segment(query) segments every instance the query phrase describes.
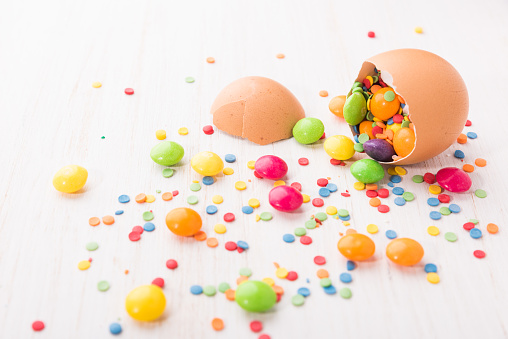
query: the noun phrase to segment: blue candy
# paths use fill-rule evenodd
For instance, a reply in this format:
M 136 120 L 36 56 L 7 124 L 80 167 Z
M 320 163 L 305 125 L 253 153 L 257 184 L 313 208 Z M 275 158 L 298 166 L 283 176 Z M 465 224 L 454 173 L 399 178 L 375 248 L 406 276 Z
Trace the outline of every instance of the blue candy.
M 387 122 L 387 125 L 393 125 L 394 123 L 393 118 L 389 118 Z
M 390 177 L 390 181 L 394 183 L 400 183 L 402 180 L 401 176 L 397 175 L 393 175 Z
M 109 329 L 111 333 L 112 334 L 116 335 L 121 333 L 122 332 L 122 328 L 120 324 L 118 323 L 112 323 L 111 325 L 110 323 Z
M 396 187 L 392 189 L 392 193 L 396 194 L 397 195 L 402 195 L 404 193 L 404 189 L 400 187 Z
M 243 206 L 242 208 L 242 212 L 245 214 L 249 214 L 253 213 L 254 209 L 250 206 Z
M 436 211 L 431 211 L 429 215 L 431 219 L 436 220 L 442 219 L 441 218 L 441 213 Z
M 341 273 L 339 277 L 340 281 L 344 283 L 350 283 L 352 281 L 352 277 L 350 273 Z
M 121 203 L 128 203 L 130 201 L 130 197 L 127 195 L 121 195 L 118 197 L 118 201 Z
M 322 197 L 328 197 L 330 194 L 331 193 L 329 189 L 325 187 L 323 187 L 319 189 L 319 195 Z
M 467 137 L 471 139 L 475 139 L 477 138 L 477 134 L 474 132 L 468 132 L 467 135 Z
M 429 204 L 427 205 L 433 206 L 437 206 L 441 203 L 440 202 L 438 198 L 428 198 L 427 203 Z
M 203 176 L 202 183 L 205 185 L 211 185 L 215 182 L 214 181 L 213 177 L 209 176 L 205 176 L 204 178 Z
M 323 289 L 326 294 L 327 294 L 331 295 L 336 293 L 336 289 L 333 285 L 329 285 L 331 286 L 325 287 Z
M 310 291 L 309 289 L 305 287 L 302 287 L 297 290 L 297 294 L 299 294 L 305 297 L 309 296 L 310 295 Z
M 482 237 L 482 233 L 480 229 L 476 228 L 472 228 L 470 231 L 470 236 L 475 239 L 481 238 Z
M 356 143 L 359 143 L 358 135 L 354 135 L 354 139 Z
M 146 223 L 145 223 L 143 227 L 144 231 L 151 232 L 155 229 L 155 225 L 153 223 L 149 222 L 148 222 Z
M 357 134 L 360 134 L 359 127 L 359 125 L 354 125 L 353 128 L 354 132 Z M 357 135 L 355 135 L 356 139 L 354 140 L 358 140 L 357 139 Z M 355 141 L 357 142 L 359 141 Z
M 463 159 L 465 156 L 464 152 L 460 150 L 456 150 L 454 153 L 454 156 L 459 159 Z
M 245 250 L 249 248 L 249 245 L 244 241 L 238 241 L 237 244 L 237 246 Z
M 328 183 L 326 187 L 330 192 L 336 192 L 338 189 L 337 185 L 336 185 L 332 183 Z
M 389 182 L 386 184 L 390 187 L 394 187 L 394 183 L 393 182 Z
M 402 197 L 397 197 L 394 201 L 395 204 L 399 206 L 404 206 L 406 204 L 406 200 Z
M 349 215 L 345 217 L 339 216 L 339 219 L 343 221 L 349 221 L 350 219 L 350 215 Z
M 193 285 L 192 287 L 191 285 L 190 291 L 192 294 L 197 295 L 201 294 L 203 291 L 202 287 L 198 285 Z
M 215 205 L 210 205 L 206 207 L 206 213 L 212 215 L 216 213 L 217 213 L 218 209 Z
M 347 263 L 347 270 L 350 271 L 354 270 L 356 267 L 356 263 L 354 261 L 348 260 Z
M 461 210 L 460 206 L 459 206 L 456 204 L 450 204 L 448 208 L 449 208 L 449 210 L 453 213 L 459 213 Z
M 284 234 L 283 237 L 283 241 L 285 241 L 287 243 L 291 243 L 295 241 L 295 236 L 292 234 Z
M 122 210 L 117 210 L 115 213 L 115 215 L 120 215 L 124 213 L 124 211 Z
M 426 273 L 437 272 L 437 266 L 434 264 L 430 263 L 425 265 L 424 269 Z
M 236 156 L 232 154 L 226 154 L 225 157 L 225 161 L 229 163 L 234 163 L 236 160 Z
M 391 239 L 395 239 L 397 236 L 396 232 L 392 230 L 387 230 L 385 234 L 387 238 Z

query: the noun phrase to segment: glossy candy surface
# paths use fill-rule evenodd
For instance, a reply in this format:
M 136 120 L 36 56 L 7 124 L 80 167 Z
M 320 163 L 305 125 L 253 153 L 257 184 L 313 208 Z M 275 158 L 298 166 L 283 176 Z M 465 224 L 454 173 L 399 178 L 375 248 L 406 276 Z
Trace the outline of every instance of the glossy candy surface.
M 350 171 L 355 178 L 359 181 L 366 184 L 370 183 L 374 183 L 379 181 L 383 179 L 384 175 L 384 170 L 382 166 L 374 160 L 370 159 L 362 159 L 357 161 L 350 166 Z
M 372 139 L 363 143 L 363 148 L 366 154 L 372 158 L 378 161 L 387 162 L 392 162 L 392 157 L 395 153 L 393 146 L 389 144 L 386 140 L 382 139 Z
M 424 254 L 424 250 L 422 246 L 416 241 L 412 239 L 408 238 L 399 238 L 393 240 L 387 245 L 386 250 L 386 254 L 389 259 L 393 262 L 400 265 L 405 266 L 411 266 L 416 264 L 422 260 Z
M 343 111 L 346 99 L 346 95 L 340 95 L 335 97 L 330 101 L 329 106 L 329 110 L 334 114 L 339 117 L 344 118 Z
M 282 159 L 276 156 L 272 155 L 266 155 L 259 158 L 255 163 L 255 171 L 264 178 L 274 180 L 278 180 L 282 178 L 287 174 L 288 168 L 286 162 Z
M 134 289 L 127 295 L 125 305 L 128 314 L 133 318 L 140 321 L 150 321 L 155 320 L 161 316 L 165 309 L 166 303 L 166 298 L 161 288 L 155 285 L 143 285 Z
M 221 158 L 216 154 L 212 152 L 207 151 L 201 152 L 195 155 L 191 160 L 191 167 L 198 173 L 204 176 L 213 176 L 218 174 L 224 169 L 224 164 Z
M 182 159 L 184 155 L 184 151 L 183 147 L 179 144 L 175 142 L 169 141 L 163 141 L 153 147 L 150 153 L 150 155 L 153 161 L 160 165 L 167 166 L 171 166 L 176 164 Z
M 290 186 L 282 185 L 274 188 L 270 191 L 269 196 L 269 201 L 272 206 L 276 209 L 283 212 L 289 212 L 293 211 L 297 209 L 302 205 L 303 201 L 303 197 L 301 193 L 297 190 Z
M 346 235 L 341 238 L 338 243 L 338 248 L 341 254 L 350 260 L 357 261 L 361 261 L 366 260 L 373 256 L 375 251 L 375 243 L 367 236 L 362 234 L 356 233 Z
M 201 229 L 202 225 L 202 220 L 199 214 L 195 211 L 189 208 L 176 208 L 169 212 L 166 217 L 166 224 L 170 231 L 177 235 L 182 236 L 192 236 L 197 233 Z
M 415 146 L 416 137 L 414 131 L 409 128 L 401 128 L 396 131 L 393 140 L 394 148 L 398 156 L 405 157 L 409 155 L 413 150 Z
M 334 159 L 339 160 L 347 160 L 351 158 L 355 153 L 354 146 L 354 142 L 349 138 L 345 136 L 341 135 L 337 135 L 327 138 L 323 146 L 327 154 Z
M 373 115 L 378 118 L 382 120 L 387 120 L 396 114 L 399 110 L 400 106 L 400 102 L 395 94 L 393 89 L 388 87 L 380 89 L 374 93 L 370 101 L 370 109 Z
M 88 173 L 86 169 L 78 165 L 70 165 L 62 167 L 54 176 L 53 179 L 53 185 L 58 191 L 66 193 L 73 193 L 79 190 L 86 184 Z
M 435 177 L 438 184 L 446 190 L 451 192 L 455 192 L 459 193 L 461 192 L 465 192 L 471 188 L 472 182 L 468 174 L 458 168 L 452 167 L 448 167 L 442 169 L 438 171 Z
M 351 94 L 346 100 L 343 110 L 343 114 L 344 118 L 348 124 L 352 125 L 356 125 L 360 123 L 365 117 L 367 113 L 366 100 L 362 93 L 355 92 Z
M 263 312 L 267 311 L 273 307 L 277 300 L 276 294 L 271 286 L 261 281 L 248 280 L 238 285 L 235 295 L 235 299 L 238 305 L 239 305 L 244 309 L 251 312 Z
M 311 144 L 317 141 L 321 138 L 323 134 L 325 129 L 323 124 L 320 119 L 309 117 L 308 118 L 304 118 L 298 121 L 293 128 L 292 132 L 294 137 L 299 143 L 304 144 Z

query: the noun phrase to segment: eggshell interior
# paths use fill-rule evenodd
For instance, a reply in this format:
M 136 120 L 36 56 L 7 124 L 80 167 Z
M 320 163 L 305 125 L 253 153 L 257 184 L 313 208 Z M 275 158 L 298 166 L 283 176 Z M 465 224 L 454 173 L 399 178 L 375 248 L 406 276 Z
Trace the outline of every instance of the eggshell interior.
M 468 116 L 469 104 L 469 99 L 466 85 L 458 72 L 452 65 L 442 58 L 432 53 L 416 49 L 399 49 L 382 53 L 372 57 L 364 62 L 356 80 L 361 82 L 368 75 L 375 75 L 374 67 L 381 71 L 381 77 L 386 84 L 394 88 L 395 92 L 404 98 L 410 119 L 414 125 L 416 138 L 414 150 L 407 157 L 388 163 L 392 164 L 407 165 L 427 160 L 441 153 L 454 143 L 462 131 Z
M 214 125 L 219 129 L 227 133 L 245 138 L 257 144 L 264 145 L 292 137 L 293 126 L 306 115 L 303 108 L 297 99 L 286 87 L 275 81 L 264 77 L 251 76 L 239 79 L 226 86 L 218 95 L 211 107 Z

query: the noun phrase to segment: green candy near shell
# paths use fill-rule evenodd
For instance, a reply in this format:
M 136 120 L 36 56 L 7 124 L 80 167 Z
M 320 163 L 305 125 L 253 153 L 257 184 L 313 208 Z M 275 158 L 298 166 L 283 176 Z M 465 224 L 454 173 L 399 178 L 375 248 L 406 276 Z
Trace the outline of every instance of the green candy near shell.
M 169 141 L 163 141 L 152 148 L 150 155 L 153 161 L 160 165 L 167 166 L 171 166 L 176 164 L 183 158 L 184 154 L 184 150 L 182 146 L 175 142 Z
M 277 300 L 276 294 L 271 286 L 261 281 L 248 280 L 239 285 L 235 293 L 235 299 L 238 305 L 239 305 L 244 309 L 251 312 L 263 312 L 267 311 L 273 307 Z
M 344 106 L 343 112 L 344 118 L 347 123 L 351 125 L 356 125 L 360 123 L 365 117 L 367 113 L 366 100 L 364 96 L 361 92 L 355 92 L 350 95 L 347 99 Z
M 292 132 L 294 137 L 299 143 L 304 144 L 311 144 L 319 140 L 322 136 L 324 132 L 324 126 L 320 119 L 309 117 L 308 118 L 304 118 L 298 121 L 293 128 Z
M 366 184 L 371 183 L 375 183 L 383 179 L 384 175 L 384 170 L 382 166 L 377 162 L 371 159 L 363 159 L 357 161 L 351 165 L 350 170 L 351 174 L 359 181 Z

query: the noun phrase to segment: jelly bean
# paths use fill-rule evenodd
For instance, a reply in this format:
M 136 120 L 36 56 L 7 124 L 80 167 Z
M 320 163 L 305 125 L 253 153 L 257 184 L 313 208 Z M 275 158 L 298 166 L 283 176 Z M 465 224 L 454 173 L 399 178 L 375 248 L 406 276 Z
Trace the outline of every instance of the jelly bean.
M 394 123 L 392 124 L 387 126 L 387 129 L 389 129 L 393 131 L 394 133 L 398 131 L 398 130 L 402 128 L 402 125 L 399 123 Z
M 86 184 L 88 173 L 86 169 L 78 165 L 69 165 L 63 167 L 54 175 L 53 180 L 53 185 L 58 191 L 66 193 L 72 193 L 76 192 L 82 188 Z
M 350 260 L 357 261 L 361 261 L 366 260 L 373 256 L 375 251 L 375 244 L 370 238 L 365 235 L 358 233 L 354 233 L 343 236 L 339 241 L 337 246 L 341 254 Z
M 140 286 L 132 290 L 127 296 L 125 306 L 128 313 L 134 319 L 141 321 L 150 321 L 155 320 L 161 316 L 165 309 L 166 303 L 166 298 L 161 288 L 155 285 L 143 285 L 145 286 Z
M 364 134 L 364 133 L 368 134 L 370 139 L 374 139 L 374 136 L 372 132 L 373 129 L 372 122 L 366 120 L 361 122 L 359 128 L 359 132 L 360 134 Z
M 347 160 L 351 158 L 355 153 L 354 146 L 354 142 L 349 138 L 345 136 L 341 135 L 336 135 L 326 139 L 323 146 L 327 154 L 334 159 L 339 160 Z
M 395 94 L 393 88 L 386 87 L 377 91 L 372 95 L 370 103 L 370 110 L 374 116 L 382 120 L 386 121 L 397 113 L 398 113 L 400 106 L 400 102 Z
M 471 188 L 472 182 L 469 176 L 463 171 L 458 168 L 452 167 L 448 167 L 442 169 L 438 171 L 435 177 L 438 184 L 446 190 L 453 192 L 465 192 Z
M 158 144 L 151 149 L 150 155 L 153 161 L 160 165 L 167 166 L 171 166 L 177 163 L 183 158 L 184 154 L 184 150 L 182 146 L 175 142 L 169 141 L 163 141 Z
M 272 155 L 266 155 L 261 157 L 256 161 L 254 166 L 256 171 L 261 177 L 273 180 L 278 180 L 282 178 L 287 174 L 288 168 L 286 162 L 282 159 L 276 156 Z
M 409 155 L 413 150 L 415 146 L 415 138 L 416 140 L 415 134 L 413 130 L 409 128 L 401 128 L 395 132 L 393 139 L 393 143 L 396 154 L 401 157 L 405 157 Z
M 357 161 L 350 167 L 350 171 L 355 178 L 359 181 L 363 183 L 374 183 L 379 181 L 383 179 L 384 175 L 384 170 L 382 166 L 377 162 L 373 160 L 369 159 L 362 159 Z
M 316 118 L 309 117 L 301 119 L 297 122 L 293 128 L 292 132 L 294 137 L 299 143 L 304 144 L 311 144 L 315 142 L 320 139 L 324 132 L 324 126 L 322 122 Z
M 169 230 L 175 234 L 181 236 L 192 236 L 200 231 L 202 224 L 202 220 L 199 214 L 195 211 L 189 208 L 176 208 L 169 212 L 166 217 L 166 224 Z
M 416 241 L 412 239 L 408 238 L 400 238 L 393 240 L 387 245 L 386 250 L 386 254 L 389 259 L 393 262 L 400 265 L 405 266 L 411 266 L 417 264 L 423 258 L 424 254 L 424 250 L 422 246 Z
M 273 307 L 277 301 L 277 296 L 272 287 L 266 283 L 261 281 L 247 280 L 239 285 L 236 290 L 235 297 L 237 304 L 247 311 L 254 312 L 263 312 L 267 311 Z
M 395 153 L 393 146 L 384 139 L 373 139 L 367 141 L 363 144 L 363 148 L 366 153 L 372 158 L 378 161 L 387 162 L 392 162 L 392 157 Z
M 329 105 L 329 110 L 334 114 L 339 117 L 344 118 L 343 112 L 344 106 L 346 100 L 346 96 L 344 95 L 334 97 L 330 102 Z
M 283 212 L 289 212 L 293 211 L 297 209 L 302 205 L 303 201 L 303 197 L 301 193 L 293 187 L 289 186 L 282 185 L 274 188 L 269 192 L 269 203 L 276 209 Z
M 365 117 L 367 113 L 366 100 L 362 93 L 355 92 L 350 95 L 347 99 L 344 106 L 343 112 L 344 118 L 348 124 L 352 125 L 356 125 L 360 123 Z
M 198 173 L 205 176 L 213 176 L 218 174 L 224 169 L 224 164 L 221 158 L 216 154 L 212 152 L 207 151 L 201 152 L 195 155 L 191 160 L 191 167 Z

